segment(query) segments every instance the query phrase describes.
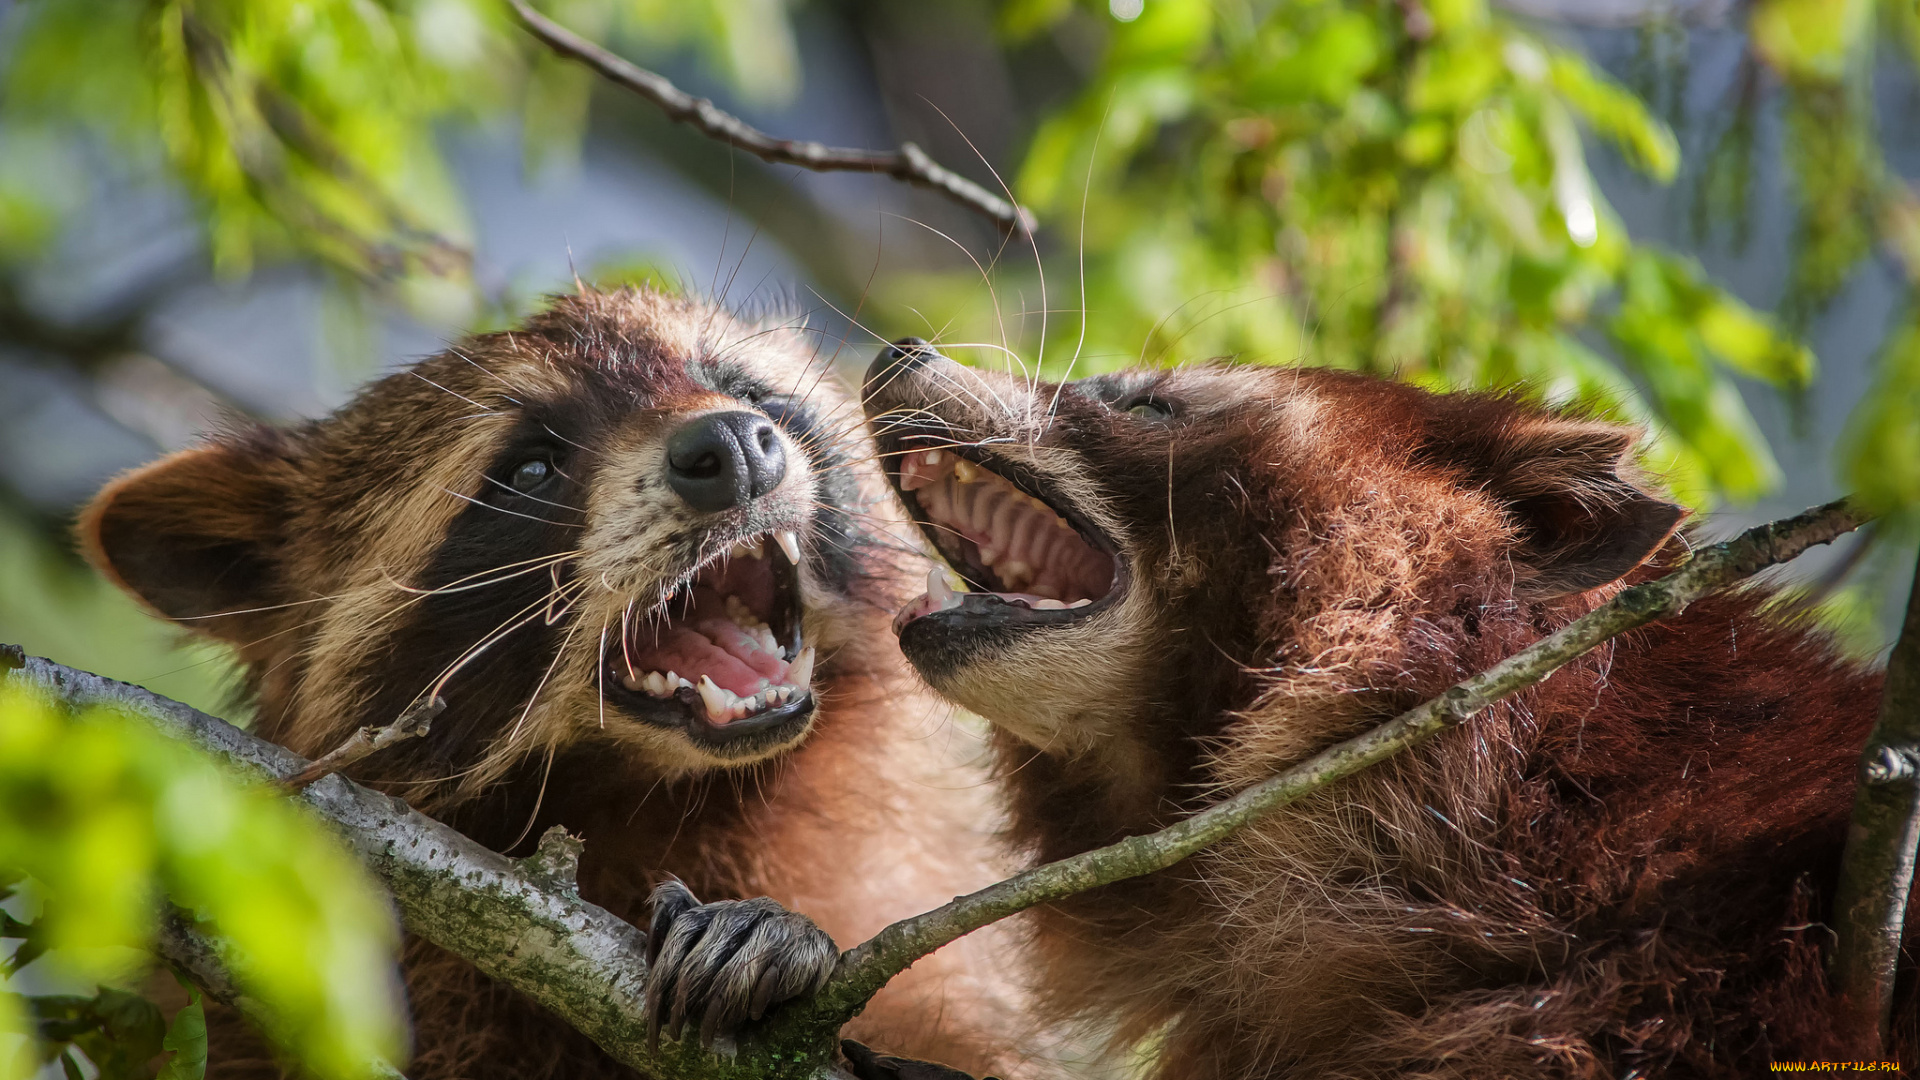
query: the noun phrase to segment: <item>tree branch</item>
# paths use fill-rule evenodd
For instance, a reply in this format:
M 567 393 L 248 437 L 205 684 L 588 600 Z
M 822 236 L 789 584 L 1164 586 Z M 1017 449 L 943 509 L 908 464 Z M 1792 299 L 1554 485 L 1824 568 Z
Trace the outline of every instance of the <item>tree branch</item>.
M 332 825 L 389 890 L 408 930 L 456 954 L 571 1024 L 616 1059 L 660 1080 L 736 1080 L 778 1078 L 845 1080 L 846 1074 L 831 1063 L 835 1046 L 830 1033 L 808 1044 L 752 1045 L 729 1059 L 702 1050 L 693 1039 L 648 1049 L 644 1005 L 645 962 L 644 935 L 639 929 L 579 897 L 572 887 L 563 836 L 543 838 L 542 850 L 525 860 L 509 860 L 396 800 L 334 774 L 311 785 L 298 796 Z M 248 773 L 278 782 L 307 767 L 305 759 L 206 714 L 138 688 L 8 649 L 0 649 L 0 677 L 74 707 L 102 706 L 137 716 Z M 176 936 L 167 948 L 193 948 L 182 956 L 195 971 L 218 953 Z
M 1862 753 L 1855 804 L 1835 900 L 1836 943 L 1829 970 L 1830 984 L 1848 1010 L 1845 1034 L 1862 1053 L 1879 1054 L 1888 1035 L 1895 976 L 1920 837 L 1920 575 L 1915 574 L 1900 636 L 1890 655 L 1878 717 Z
M 1843 500 L 1749 530 L 1728 541 L 1698 550 L 1679 570 L 1663 578 L 1632 586 L 1561 630 L 1403 714 L 1170 827 L 1032 869 L 919 916 L 893 924 L 843 955 L 830 984 L 790 1022 L 829 1025 L 848 1018 L 880 987 L 919 958 L 969 932 L 1039 904 L 1170 867 L 1287 804 L 1454 727 L 1500 699 L 1543 680 L 1560 667 L 1623 632 L 1683 611 L 1691 602 L 1861 526 L 1868 516 Z
M 851 171 L 883 173 L 901 181 L 936 191 L 961 206 L 990 218 L 1005 231 L 1030 234 L 1038 227 L 1031 213 L 933 161 L 919 146 L 907 141 L 896 152 L 832 147 L 815 141 L 776 139 L 714 105 L 711 101 L 690 95 L 659 74 L 646 70 L 579 36 L 542 15 L 525 0 L 510 0 L 515 13 L 528 31 L 556 54 L 579 61 L 607 80 L 629 90 L 658 106 L 671 120 L 687 124 L 710 137 L 746 151 L 770 163 L 793 165 L 816 171 Z

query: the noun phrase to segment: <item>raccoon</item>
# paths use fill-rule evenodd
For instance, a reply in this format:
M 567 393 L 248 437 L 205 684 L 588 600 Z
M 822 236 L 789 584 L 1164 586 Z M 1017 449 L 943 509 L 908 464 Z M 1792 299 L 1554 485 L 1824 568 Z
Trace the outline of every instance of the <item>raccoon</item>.
M 1684 555 L 1683 513 L 1634 468 L 1635 430 L 1497 394 L 1441 394 L 1343 372 L 1215 363 L 1046 383 L 970 369 L 909 338 L 875 360 L 863 393 L 889 475 L 909 511 L 950 566 L 895 618 L 901 649 L 932 688 L 991 721 L 1016 836 L 1037 860 L 1053 860 L 1173 823 L 1422 701 L 1538 639 Z M 1880 677 L 1839 657 L 1821 636 L 1765 617 L 1763 588 L 1716 598 L 1614 641 L 1430 743 L 1300 801 L 1208 852 L 1150 877 L 1107 886 L 1041 910 L 1037 932 L 1044 1014 L 1108 1026 L 1121 1046 L 1150 1047 L 1157 1078 L 1752 1076 L 1773 1060 L 1846 1058 L 1823 977 L 1832 889 Z M 1901 1058 L 1917 1048 L 1910 978 L 1895 1011 Z
M 370 385 L 332 416 L 290 428 L 247 427 L 139 469 L 107 485 L 82 515 L 81 543 L 94 565 L 162 617 L 234 648 L 260 733 L 310 757 L 434 699 L 445 704 L 426 737 L 392 746 L 351 771 L 502 852 L 522 855 L 554 823 L 584 838 L 580 894 L 643 926 L 654 886 L 669 877 L 653 913 L 654 986 L 669 1036 L 721 1041 L 763 1009 L 817 986 L 843 943 L 1003 876 L 991 838 L 994 810 L 940 704 L 915 688 L 886 631 L 887 615 L 919 571 L 861 430 L 862 420 L 801 328 L 741 320 L 714 305 L 657 291 L 581 289 L 510 331 L 480 335 Z M 403 961 L 416 1025 L 412 1078 L 631 1076 L 583 1038 L 452 956 L 414 939 Z M 1009 958 L 986 942 L 936 955 L 878 998 L 847 1033 L 892 1053 L 1002 1072 L 1017 1064 L 1023 1007 Z M 216 1074 L 278 1073 L 227 1024 L 212 1051 Z M 765 894 L 812 917 L 787 916 Z

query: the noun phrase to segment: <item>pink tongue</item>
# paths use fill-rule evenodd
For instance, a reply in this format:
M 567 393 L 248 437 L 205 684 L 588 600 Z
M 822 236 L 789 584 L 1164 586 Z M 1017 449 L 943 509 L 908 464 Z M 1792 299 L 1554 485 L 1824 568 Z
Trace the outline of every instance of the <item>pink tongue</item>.
M 692 609 L 660 632 L 656 640 L 635 640 L 630 659 L 636 673 L 671 671 L 697 685 L 704 674 L 718 685 L 744 698 L 783 680 L 789 666 L 775 654 L 768 653 L 726 616 L 722 594 L 707 586 L 695 586 Z

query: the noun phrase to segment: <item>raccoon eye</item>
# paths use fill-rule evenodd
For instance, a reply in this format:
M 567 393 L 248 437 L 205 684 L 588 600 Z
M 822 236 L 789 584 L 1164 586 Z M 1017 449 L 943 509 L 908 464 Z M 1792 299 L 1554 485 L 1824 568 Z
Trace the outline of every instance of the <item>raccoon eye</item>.
M 532 459 L 517 465 L 510 478 L 509 485 L 516 492 L 529 493 L 539 488 L 549 479 L 553 472 L 551 465 L 545 459 Z
M 1170 405 L 1150 397 L 1142 397 L 1123 403 L 1120 407 L 1122 411 L 1139 418 L 1151 420 L 1166 420 L 1172 417 L 1173 411 Z

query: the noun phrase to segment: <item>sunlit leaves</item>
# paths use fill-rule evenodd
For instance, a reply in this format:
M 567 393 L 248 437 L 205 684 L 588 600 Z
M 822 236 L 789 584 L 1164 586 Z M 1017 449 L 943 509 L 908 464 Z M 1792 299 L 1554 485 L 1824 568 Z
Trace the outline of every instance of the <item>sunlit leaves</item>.
M 13 123 L 81 121 L 136 149 L 158 144 L 171 167 L 203 201 L 215 260 L 228 271 L 244 272 L 258 253 L 308 252 L 363 277 L 462 273 L 464 223 L 434 146 L 432 120 L 486 99 L 479 75 L 486 57 L 470 44 L 478 35 L 445 15 L 444 0 L 388 5 L 332 0 L 127 4 L 101 0 L 60 0 L 26 7 L 7 74 L 7 118 Z M 462 75 L 475 77 L 456 94 Z
M 1756 498 L 1778 483 L 1778 467 L 1734 386 L 1714 373 L 1714 360 L 1755 378 L 1788 387 L 1805 385 L 1813 370 L 1812 355 L 1739 302 L 1705 283 L 1697 265 L 1653 252 L 1637 252 L 1627 264 L 1621 301 L 1608 327 L 1624 358 L 1647 386 L 1658 412 L 1685 448 L 1681 481 L 1705 481 L 1711 488 L 1740 499 Z
M 1639 169 L 1664 182 L 1673 179 L 1679 164 L 1679 150 L 1672 132 L 1649 114 L 1644 103 L 1624 88 L 1598 75 L 1586 60 L 1563 52 L 1554 54 L 1548 63 L 1548 74 L 1555 92 L 1590 125 L 1621 150 Z
M 403 1043 L 403 1009 L 390 973 L 396 936 L 391 913 L 357 861 L 318 823 L 275 792 L 241 781 L 199 753 L 119 714 L 97 710 L 74 715 L 13 690 L 0 695 L 0 867 L 30 875 L 46 902 L 33 926 L 50 950 L 44 961 L 80 978 L 113 980 L 136 972 L 163 900 L 184 909 L 227 943 L 236 978 L 272 1019 L 270 1034 L 321 1077 L 362 1077 L 374 1060 L 397 1060 Z M 193 1032 L 183 1029 L 176 1041 L 189 1048 Z
M 1861 260 L 1872 250 L 1878 225 L 1875 212 L 1885 176 L 1868 101 L 1858 87 L 1807 84 L 1794 87 L 1786 98 L 1785 108 L 1799 214 L 1794 233 L 1794 262 L 1783 307 L 1792 323 L 1802 323 L 1836 294 Z
M 1881 512 L 1904 510 L 1910 515 L 1920 504 L 1920 327 L 1916 327 L 1910 311 L 1907 322 L 1890 338 L 1879 359 L 1879 370 L 1871 390 L 1863 398 L 1850 421 L 1842 448 L 1846 483 L 1867 505 Z
M 109 137 L 137 160 L 157 156 L 200 204 L 209 247 L 219 269 L 243 275 L 261 258 L 308 256 L 395 297 L 457 319 L 470 312 L 469 227 L 438 147 L 447 124 L 528 113 L 529 143 L 548 151 L 579 138 L 590 81 L 526 40 L 498 0 L 162 0 L 139 4 L 108 0 L 40 0 L 16 7 L 0 93 L 0 141 L 77 124 Z M 596 36 L 630 27 L 650 50 L 703 49 L 748 97 L 765 101 L 786 99 L 798 85 L 798 62 L 783 0 L 560 0 L 555 12 Z M 46 231 L 47 206 L 31 203 L 0 167 L 0 257 Z M 529 55 L 539 64 L 531 80 L 525 72 Z
M 1794 77 L 1836 80 L 1843 75 L 1848 58 L 1871 28 L 1874 4 L 1871 0 L 1760 0 L 1754 6 L 1748 25 L 1755 49 L 1777 70 Z
M 1583 58 L 1467 2 L 1412 6 L 1365 0 L 1285 0 L 1279 3 L 1215 3 L 1204 40 L 1175 35 L 1154 52 L 1134 40 L 1157 6 L 1167 19 L 1191 10 L 1185 3 L 1148 4 L 1139 24 L 1111 27 L 1111 50 L 1087 92 L 1040 128 L 1019 178 L 1021 195 L 1060 223 L 1085 213 L 1084 245 L 1054 279 L 1076 279 L 1084 258 L 1087 319 L 1052 317 L 1045 352 L 1052 365 L 1073 357 L 1080 372 L 1139 357 L 1171 361 L 1218 355 L 1374 370 L 1445 388 L 1525 381 L 1547 395 L 1648 423 L 1663 470 L 1694 501 L 1761 495 L 1779 474 L 1730 376 L 1736 374 L 1781 386 L 1805 385 L 1812 355 L 1685 263 L 1633 244 L 1598 192 L 1586 162 L 1586 134 L 1599 137 L 1656 180 L 1672 179 L 1679 163 L 1675 136 L 1642 102 Z M 1596 329 L 1608 332 L 1610 359 L 1578 343 Z M 1056 6 L 1021 4 L 1023 21 Z
M 1359 12 L 1334 10 L 1329 18 L 1299 34 L 1277 25 L 1266 30 L 1271 35 L 1261 63 L 1249 72 L 1244 88 L 1248 101 L 1258 104 L 1276 105 L 1308 101 L 1335 103 L 1345 100 L 1383 59 L 1383 41 L 1374 21 Z
M 626 27 L 654 48 L 695 46 L 746 98 L 764 104 L 789 102 L 800 86 L 801 76 L 798 51 L 787 16 L 788 0 L 626 0 L 621 4 L 607 5 Z

